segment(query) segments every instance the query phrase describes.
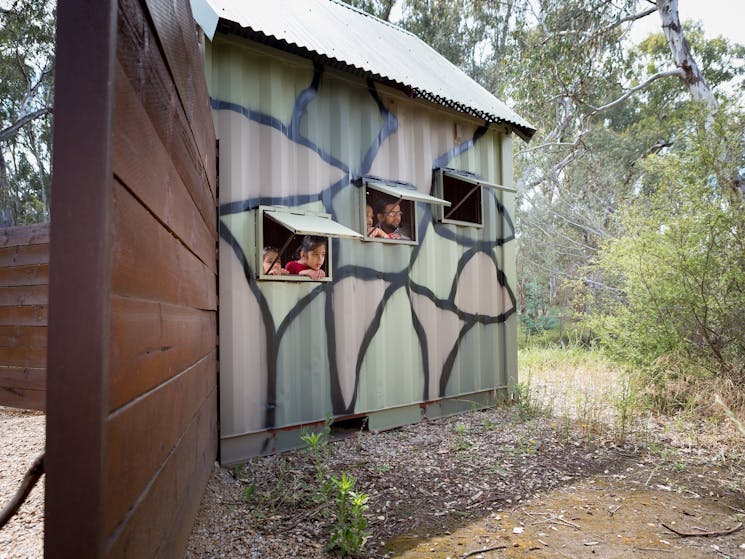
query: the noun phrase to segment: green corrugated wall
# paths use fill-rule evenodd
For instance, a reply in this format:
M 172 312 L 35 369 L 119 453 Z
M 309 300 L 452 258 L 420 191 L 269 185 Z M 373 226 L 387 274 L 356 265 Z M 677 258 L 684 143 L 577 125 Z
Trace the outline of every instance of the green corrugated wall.
M 207 73 L 220 151 L 220 386 L 222 460 L 228 464 L 291 444 L 297 437 L 277 435 L 281 430 L 336 417 L 392 411 L 379 417 L 418 418 L 416 405 L 452 398 L 484 404 L 506 396 L 516 381 L 515 263 L 510 131 L 405 95 L 387 86 L 372 83 L 250 41 L 218 35 L 206 48 Z M 257 208 L 261 205 L 285 206 L 326 214 L 346 226 L 362 233 L 362 191 L 355 179 L 367 174 L 412 184 L 422 193 L 433 194 L 433 168 L 444 166 L 469 171 L 508 189 L 483 189 L 483 228 L 440 224 L 427 204 L 416 203 L 418 242 L 413 245 L 334 239 L 330 245 L 332 280 L 328 282 L 285 282 L 257 280 Z

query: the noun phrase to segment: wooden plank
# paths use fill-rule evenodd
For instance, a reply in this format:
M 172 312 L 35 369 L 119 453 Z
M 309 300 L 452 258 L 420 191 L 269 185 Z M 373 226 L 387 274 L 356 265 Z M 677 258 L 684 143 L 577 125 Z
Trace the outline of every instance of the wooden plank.
M 110 533 L 134 504 L 141 492 L 176 446 L 204 400 L 216 388 L 217 364 L 216 349 L 198 362 L 141 398 L 111 415 L 107 424 L 108 443 L 107 468 L 107 478 L 110 482 L 105 517 L 106 532 Z
M 15 367 L 21 367 L 46 368 L 47 350 L 47 328 L 43 326 L 0 326 L 0 366 Z
M 119 35 L 117 56 L 134 90 L 139 92 L 144 106 L 163 144 L 172 156 L 176 167 L 209 230 L 217 230 L 216 201 L 210 189 L 202 186 L 208 183 L 206 171 L 194 141 L 189 124 L 171 78 L 171 74 L 162 57 L 158 45 L 139 4 L 134 0 L 121 0 L 120 5 Z
M 5 267 L 9 267 L 33 264 L 48 264 L 49 258 L 49 252 L 48 243 L 38 244 L 21 245 L 6 247 L 0 247 L 0 266 Z
M 26 285 L 6 287 L 0 287 L 0 306 L 33 305 L 46 305 L 48 302 L 48 285 L 44 284 L 38 285 Z
M 49 237 L 50 223 L 42 223 L 40 224 L 28 225 L 5 228 L 0 228 L 0 247 L 23 246 L 31 244 L 43 244 L 49 242 Z
M 0 268 L 0 286 L 48 285 L 49 281 L 48 264 L 36 264 L 6 268 Z
M 162 222 L 214 272 L 216 272 L 216 253 L 217 231 L 208 229 L 171 160 L 171 154 L 167 152 L 121 66 L 117 63 L 116 86 L 116 101 L 117 111 L 114 118 L 114 123 L 117 133 L 114 138 L 114 173 Z M 141 164 L 146 160 L 148 165 Z
M 107 488 L 103 465 L 106 448 L 104 423 L 106 419 L 109 345 L 110 237 L 112 175 L 111 157 L 113 94 L 117 4 L 112 0 L 83 1 L 60 1 L 57 6 L 54 106 L 55 112 L 53 151 L 52 206 L 53 220 L 50 235 L 50 319 L 49 324 L 47 426 L 46 433 L 44 559 L 68 558 L 85 559 L 103 557 L 103 510 Z
M 15 325 L 11 326 L 0 326 L 0 348 L 24 347 L 31 348 L 46 348 L 47 344 L 47 328 L 43 326 L 20 326 Z
M 46 372 L 45 368 L 16 367 L 0 367 L 0 385 L 9 388 L 19 388 L 40 391 L 46 390 Z
M 141 495 L 131 513 L 125 519 L 123 524 L 110 536 L 106 551 L 109 559 L 127 559 L 133 557 L 183 557 L 196 513 L 217 453 L 217 392 L 214 388 L 204 399 L 196 410 L 192 420 L 177 445 Z
M 47 326 L 48 320 L 48 307 L 45 305 L 31 305 L 27 306 L 0 307 L 0 326 Z
M 157 302 L 118 297 L 112 297 L 112 365 L 110 385 L 109 406 L 112 411 L 168 379 L 174 372 L 184 370 L 214 349 L 217 344 L 215 312 L 176 306 Z
M 46 390 L 46 369 L 40 368 L 10 367 L 0 367 L 0 405 L 18 408 L 45 410 Z
M 114 191 L 114 217 L 112 231 L 112 292 L 119 295 L 146 299 L 202 309 L 215 310 L 217 303 L 215 274 L 168 231 L 135 199 L 127 189 L 117 182 Z
M 39 368 L 46 368 L 47 353 L 46 347 L 42 348 L 16 347 L 0 347 L 0 366 L 28 367 Z
M 215 134 L 206 81 L 201 79 L 194 80 L 194 75 L 205 75 L 204 61 L 198 47 L 195 25 L 189 2 L 164 2 L 157 0 L 146 0 L 158 36 L 179 94 L 183 107 L 205 167 L 212 195 L 216 196 Z

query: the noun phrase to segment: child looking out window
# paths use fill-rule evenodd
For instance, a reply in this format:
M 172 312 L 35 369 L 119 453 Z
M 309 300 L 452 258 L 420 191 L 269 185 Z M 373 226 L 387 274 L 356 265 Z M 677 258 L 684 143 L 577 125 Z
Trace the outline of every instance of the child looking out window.
M 295 261 L 288 262 L 286 266 L 288 273 L 295 275 L 302 275 L 314 280 L 319 280 L 325 278 L 326 274 L 322 268 L 326 257 L 327 247 L 325 237 L 311 236 L 305 236 L 301 244 L 299 259 Z
M 271 247 L 264 247 L 262 255 L 262 260 L 263 274 L 268 275 L 286 275 L 290 273 L 286 269 L 282 268 L 278 249 Z

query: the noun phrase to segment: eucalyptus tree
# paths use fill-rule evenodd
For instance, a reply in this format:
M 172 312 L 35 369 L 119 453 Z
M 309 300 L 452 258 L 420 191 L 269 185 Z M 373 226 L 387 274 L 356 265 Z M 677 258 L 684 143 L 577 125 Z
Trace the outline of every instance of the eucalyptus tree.
M 542 274 L 554 279 L 545 286 L 565 283 L 586 292 L 597 287 L 614 289 L 597 277 L 577 272 L 596 257 L 601 242 L 623 234 L 624 227 L 618 218 L 618 210 L 643 191 L 644 158 L 672 150 L 677 137 L 694 124 L 685 108 L 691 101 L 704 103 L 706 115 L 715 115 L 722 84 L 736 85 L 742 77 L 742 48 L 720 39 L 706 41 L 699 27 L 680 24 L 676 2 L 608 2 L 604 0 L 541 0 L 532 13 L 534 23 L 516 31 L 515 61 L 505 67 L 519 70 L 508 82 L 515 85 L 508 93 L 517 103 L 518 111 L 534 120 L 540 130 L 532 142 L 517 153 L 521 192 L 518 228 L 524 278 Z M 630 26 L 641 18 L 658 17 L 661 31 L 635 47 L 624 40 Z M 718 167 L 719 184 L 730 192 L 736 192 L 740 183 L 732 154 L 724 151 Z M 676 29 L 675 33 L 662 34 L 662 25 Z M 701 68 L 695 64 L 697 57 L 704 62 Z
M 51 130 L 55 19 L 54 11 L 55 5 L 47 0 L 14 0 L 0 6 L 0 225 L 5 226 L 38 221 L 49 220 L 49 190 L 51 182 Z

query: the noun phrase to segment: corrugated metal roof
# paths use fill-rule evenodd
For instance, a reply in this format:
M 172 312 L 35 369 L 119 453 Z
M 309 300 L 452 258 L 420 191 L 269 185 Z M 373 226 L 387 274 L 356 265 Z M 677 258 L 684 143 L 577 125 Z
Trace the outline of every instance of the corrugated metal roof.
M 256 2 L 241 0 L 192 0 L 192 6 L 196 19 L 211 38 L 216 26 L 223 30 L 247 36 L 294 53 L 318 59 L 327 64 L 404 87 L 414 95 L 494 123 L 507 123 L 523 138 L 529 140 L 535 132 L 535 127 L 518 115 L 457 67 L 413 34 L 336 0 L 277 0 Z

